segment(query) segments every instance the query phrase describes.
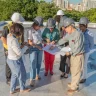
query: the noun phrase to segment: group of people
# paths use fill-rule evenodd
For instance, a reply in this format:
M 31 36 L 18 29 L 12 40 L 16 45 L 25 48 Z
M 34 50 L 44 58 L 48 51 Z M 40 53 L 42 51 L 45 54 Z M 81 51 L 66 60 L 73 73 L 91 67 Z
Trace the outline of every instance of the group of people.
M 30 86 L 33 87 L 34 87 L 35 83 L 36 80 L 40 80 L 41 79 L 40 74 L 40 70 L 42 62 L 43 51 L 42 48 L 50 44 L 51 45 L 50 50 L 53 50 L 55 47 L 55 45 L 60 45 L 58 46 L 64 47 L 68 46 L 72 49 L 71 50 L 70 52 L 66 52 L 64 56 L 62 55 L 61 54 L 60 68 L 59 68 L 62 73 L 60 76 L 62 78 L 68 78 L 69 71 L 71 74 L 71 79 L 72 77 L 71 83 L 67 84 L 70 89 L 68 91 L 69 94 L 73 93 L 77 91 L 79 87 L 79 83 L 83 83 L 86 81 L 87 75 L 87 63 L 90 51 L 93 47 L 94 45 L 93 36 L 91 32 L 87 28 L 89 22 L 87 18 L 86 17 L 82 17 L 79 22 L 79 29 L 77 29 L 75 25 L 75 21 L 71 18 L 69 18 L 66 16 L 65 16 L 63 11 L 61 10 L 60 9 L 57 13 L 56 17 L 55 19 L 51 18 L 48 19 L 46 26 L 43 25 L 43 18 L 40 16 L 36 16 L 38 17 L 34 18 L 32 26 L 28 29 L 26 37 L 28 41 L 24 40 L 25 28 L 24 30 L 24 27 L 22 25 L 25 20 L 24 19 L 19 13 L 14 13 L 11 18 L 12 22 L 3 28 L 1 40 L 2 40 L 5 52 L 6 58 L 7 56 L 6 65 L 6 74 L 7 84 L 11 83 L 10 84 L 10 94 L 12 94 L 16 91 L 17 79 L 19 80 L 20 88 L 20 92 L 29 92 L 30 90 L 30 88 L 26 88 L 25 84 L 26 82 L 26 72 L 24 64 L 24 60 L 22 59 L 24 55 L 24 54 L 28 53 L 29 54 L 30 62 Z M 44 57 L 45 71 L 44 75 L 47 76 L 50 72 L 50 76 L 54 74 L 53 70 L 53 66 L 55 58 L 55 55 L 53 55 L 45 51 L 44 52 Z M 25 53 L 22 53 L 22 48 L 25 46 L 29 47 L 28 48 Z

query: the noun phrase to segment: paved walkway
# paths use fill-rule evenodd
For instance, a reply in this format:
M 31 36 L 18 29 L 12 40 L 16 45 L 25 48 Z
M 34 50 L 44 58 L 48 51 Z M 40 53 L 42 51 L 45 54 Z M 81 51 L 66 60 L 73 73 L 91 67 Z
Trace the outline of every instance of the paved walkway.
M 68 90 L 67 83 L 70 82 L 70 75 L 68 79 L 60 79 L 59 63 L 59 56 L 56 56 L 56 58 L 54 66 L 54 75 L 52 76 L 48 75 L 50 76 L 45 77 L 44 74 L 44 65 L 42 61 L 42 66 L 40 74 L 42 78 L 40 81 L 36 81 L 36 84 L 34 88 L 32 88 L 32 91 L 28 93 L 24 93 L 24 94 L 17 93 L 11 96 L 69 96 L 67 94 L 67 88 Z M 91 67 L 91 69 L 89 65 L 88 69 L 89 67 L 88 72 L 88 78 L 86 83 L 82 85 L 80 85 L 80 89 L 79 92 L 76 93 L 72 96 L 96 96 L 96 73 L 95 68 L 94 66 L 96 65 L 91 65 L 91 64 L 90 62 Z M 11 88 L 7 85 L 6 85 L 5 81 L 6 83 L 5 74 L 5 61 L 4 57 L 3 50 L 1 47 L 0 50 L 1 48 L 0 53 L 0 96 L 10 96 L 9 93 L 9 89 Z M 25 56 L 25 61 L 27 61 L 27 63 L 25 63 L 25 65 L 27 72 L 27 85 L 29 85 L 29 62 L 28 55 Z M 95 49 L 92 51 L 96 51 Z
M 56 59 L 54 65 L 54 75 L 52 76 L 48 75 L 50 76 L 45 77 L 44 74 L 44 65 L 42 61 L 42 66 L 40 74 L 42 78 L 41 80 L 36 82 L 36 86 L 34 88 L 33 87 L 31 92 L 25 94 L 25 93 L 23 94 L 17 93 L 12 96 L 68 96 L 67 93 L 67 88 L 68 90 L 67 83 L 68 83 L 72 80 L 71 79 L 70 75 L 68 79 L 60 79 L 59 62 L 59 56 L 56 56 Z M 95 59 L 95 60 L 89 59 L 88 68 L 88 78 L 85 84 L 80 85 L 80 89 L 79 92 L 76 93 L 72 96 L 96 96 L 96 47 L 95 45 L 93 52 L 92 50 L 91 53 Z M 9 94 L 9 90 L 10 88 L 7 84 L 6 86 L 5 71 L 5 59 L 2 47 L 0 46 L 0 96 L 10 96 Z M 30 71 L 29 64 L 29 60 L 28 55 L 25 56 L 25 60 L 26 62 L 27 60 L 27 64 L 25 61 L 25 66 L 27 71 L 27 84 L 25 85 L 29 85 L 29 69 Z M 96 33 L 93 29 L 92 31 L 94 31 L 94 37 L 96 37 Z M 94 41 L 96 45 L 96 38 L 94 38 Z M 0 45 L 1 45 L 1 41 L 0 40 Z

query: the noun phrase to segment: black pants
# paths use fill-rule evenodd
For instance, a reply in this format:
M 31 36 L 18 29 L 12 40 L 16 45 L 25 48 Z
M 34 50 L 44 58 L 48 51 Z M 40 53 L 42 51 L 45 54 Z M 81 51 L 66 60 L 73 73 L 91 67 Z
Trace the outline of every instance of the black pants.
M 70 56 L 65 56 L 67 55 L 63 56 L 61 54 L 60 58 L 61 56 L 60 66 L 59 70 L 62 72 L 64 72 L 68 74 L 69 74 L 70 68 L 66 61 L 68 58 L 70 61 Z
M 7 60 L 6 63 L 6 67 L 5 65 L 6 69 L 5 72 L 6 70 L 6 80 L 7 82 L 11 80 L 11 71 L 7 63 Z M 8 50 L 4 49 L 6 58 L 7 58 L 7 56 L 6 51 Z
M 64 72 L 68 74 L 70 70 L 70 66 L 69 65 L 71 64 L 68 64 L 67 60 L 68 58 L 70 63 L 70 57 L 71 56 L 65 56 L 67 55 L 63 56 L 61 55 L 60 57 L 61 61 L 60 62 L 60 66 L 59 70 L 62 72 Z M 69 42 L 67 42 L 63 45 L 65 45 L 65 47 L 69 45 Z

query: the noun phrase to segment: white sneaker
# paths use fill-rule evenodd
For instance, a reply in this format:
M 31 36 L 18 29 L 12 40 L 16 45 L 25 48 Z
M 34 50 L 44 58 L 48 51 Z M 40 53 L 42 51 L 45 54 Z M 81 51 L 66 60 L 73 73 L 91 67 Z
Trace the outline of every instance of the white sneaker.
M 68 87 L 71 88 L 71 83 L 68 83 Z

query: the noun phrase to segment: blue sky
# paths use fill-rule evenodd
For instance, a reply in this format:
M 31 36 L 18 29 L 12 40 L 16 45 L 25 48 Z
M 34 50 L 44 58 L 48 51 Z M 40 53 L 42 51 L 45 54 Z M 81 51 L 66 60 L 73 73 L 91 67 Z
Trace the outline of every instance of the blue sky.
M 79 3 L 83 0 L 69 0 L 70 2 L 74 4 Z M 53 0 L 44 0 L 49 2 Z
M 83 0 L 69 0 L 70 2 L 75 4 L 78 3 L 79 3 Z

